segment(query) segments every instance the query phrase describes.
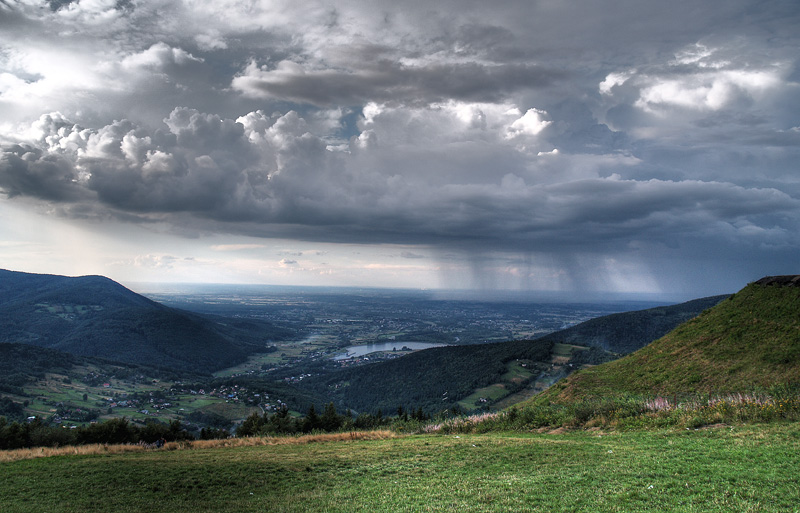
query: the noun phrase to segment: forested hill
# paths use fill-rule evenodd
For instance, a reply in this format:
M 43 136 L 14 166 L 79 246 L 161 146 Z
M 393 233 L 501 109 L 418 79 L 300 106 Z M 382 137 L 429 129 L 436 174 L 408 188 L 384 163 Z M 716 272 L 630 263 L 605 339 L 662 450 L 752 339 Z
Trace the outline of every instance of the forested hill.
M 539 365 L 549 366 L 552 358 L 553 344 L 549 342 L 531 341 L 512 341 L 499 343 L 433 348 L 413 353 L 394 360 L 340 370 L 324 375 L 311 377 L 302 381 L 301 388 L 321 394 L 329 394 L 339 407 L 346 407 L 361 411 L 374 412 L 380 410 L 392 414 L 398 406 L 421 408 L 428 412 L 436 412 L 452 407 L 479 388 L 494 384 L 510 371 L 510 363 L 524 360 L 532 371 Z M 538 369 L 527 378 L 534 380 L 539 373 Z M 527 380 L 519 380 L 518 386 L 525 387 Z M 517 380 L 511 379 L 503 387 L 511 386 Z
M 618 360 L 574 373 L 542 394 L 536 401 L 566 401 L 587 397 L 605 397 L 615 394 L 661 394 L 750 392 L 755 388 L 800 382 L 800 286 L 800 278 L 794 279 L 764 279 L 752 284 L 646 347 Z
M 71 376 L 84 375 L 93 371 L 99 374 L 112 375 L 119 378 L 136 373 L 158 378 L 175 380 L 179 379 L 196 380 L 204 377 L 198 374 L 157 368 L 135 364 L 118 362 L 94 357 L 79 356 L 52 349 L 23 344 L 7 343 L 0 343 L 0 395 L 11 394 L 25 397 L 23 387 L 33 381 L 44 379 L 49 375 L 60 374 Z
M 538 340 L 597 347 L 618 354 L 627 354 L 637 350 L 668 333 L 681 324 L 695 317 L 705 310 L 716 305 L 729 296 L 721 295 L 688 301 L 677 305 L 664 306 L 643 310 L 613 314 L 591 319 L 570 328 L 546 335 Z
M 105 277 L 95 276 L 70 277 L 54 275 L 24 273 L 5 270 L 0 270 L 0 305 L 49 302 L 61 304 L 86 304 L 90 303 L 101 305 L 105 308 L 129 307 L 134 306 L 154 308 L 166 308 L 153 301 L 140 295 Z
M 209 372 L 239 363 L 251 353 L 262 350 L 273 340 L 289 337 L 292 333 L 266 322 L 214 318 L 167 307 L 146 298 L 107 278 L 98 276 L 70 277 L 34 274 L 0 270 L 0 342 L 16 342 L 52 348 L 76 355 L 101 357 L 124 362 L 203 372 Z

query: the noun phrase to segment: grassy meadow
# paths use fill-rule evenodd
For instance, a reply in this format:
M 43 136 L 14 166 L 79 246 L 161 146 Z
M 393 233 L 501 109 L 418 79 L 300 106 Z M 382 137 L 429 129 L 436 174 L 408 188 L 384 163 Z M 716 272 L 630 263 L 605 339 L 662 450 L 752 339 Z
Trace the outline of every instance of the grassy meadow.
M 703 393 L 718 394 L 750 390 L 759 387 L 769 387 L 777 383 L 800 383 L 800 287 L 766 287 L 752 283 L 734 295 L 643 348 L 618 360 L 575 372 L 534 399 L 537 404 L 552 402 L 564 403 L 591 397 L 605 398 L 627 394 L 674 395 Z
M 723 426 L 697 430 L 577 431 L 561 433 L 516 433 L 421 435 L 360 440 L 348 434 L 306 439 L 258 439 L 250 442 L 270 444 L 220 447 L 221 442 L 197 442 L 179 447 L 173 443 L 166 449 L 119 453 L 101 446 L 87 454 L 69 454 L 0 463 L 0 503 L 6 513 L 50 511 L 73 512 L 113 511 L 120 512 L 299 512 L 458 511 L 462 512 L 609 511 L 800 511 L 800 487 L 796 484 L 800 468 L 800 424 L 774 423 L 762 425 Z

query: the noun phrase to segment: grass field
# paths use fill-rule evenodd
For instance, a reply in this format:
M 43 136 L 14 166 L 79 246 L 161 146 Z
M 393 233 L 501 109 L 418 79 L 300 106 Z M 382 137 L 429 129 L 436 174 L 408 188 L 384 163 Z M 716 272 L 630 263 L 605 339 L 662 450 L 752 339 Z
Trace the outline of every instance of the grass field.
M 486 399 L 492 401 L 496 401 L 502 398 L 507 397 L 509 393 L 506 384 L 517 383 L 533 377 L 533 372 L 519 361 L 511 361 L 506 364 L 507 372 L 500 377 L 501 381 L 482 388 L 477 389 L 471 394 L 458 402 L 459 406 L 466 411 L 476 410 L 483 406 L 481 399 Z
M 322 352 L 330 350 L 338 341 L 335 337 L 322 335 L 313 337 L 301 342 L 288 342 L 276 343 L 277 351 L 252 355 L 244 362 L 238 365 L 218 371 L 212 374 L 216 377 L 227 377 L 250 372 L 260 372 L 264 366 L 268 368 L 289 362 L 292 358 L 300 358 L 312 352 Z
M 558 434 L 420 435 L 383 440 L 345 441 L 246 447 L 202 448 L 198 442 L 190 449 L 47 457 L 0 464 L 0 503 L 5 513 L 44 511 L 195 512 L 296 512 L 457 511 L 461 512 L 608 511 L 800 511 L 800 488 L 795 477 L 800 473 L 800 425 L 779 423 L 757 426 L 740 426 L 698 430 L 643 431 L 606 433 L 584 431 Z
M 570 401 L 586 397 L 609 397 L 621 394 L 636 394 L 667 395 L 705 392 L 715 394 L 749 390 L 778 383 L 800 383 L 800 324 L 800 287 L 768 287 L 752 284 L 638 351 L 607 364 L 579 371 L 534 399 L 538 403 Z

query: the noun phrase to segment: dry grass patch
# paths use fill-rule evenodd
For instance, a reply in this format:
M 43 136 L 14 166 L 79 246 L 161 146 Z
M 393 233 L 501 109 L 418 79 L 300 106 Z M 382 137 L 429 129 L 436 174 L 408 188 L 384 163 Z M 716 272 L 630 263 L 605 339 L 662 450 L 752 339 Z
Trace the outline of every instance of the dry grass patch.
M 321 434 L 312 434 L 295 437 L 255 437 L 173 442 L 166 443 L 163 448 L 158 449 L 138 444 L 94 444 L 78 446 L 52 447 L 41 447 L 0 451 L 0 462 L 7 462 L 55 456 L 80 455 L 102 455 L 152 451 L 203 449 L 283 445 L 295 445 L 315 443 L 336 442 L 364 440 L 383 440 L 397 438 L 397 434 L 387 430 L 380 431 L 364 431 L 343 433 Z
M 386 430 L 380 431 L 365 431 L 341 433 L 311 434 L 294 437 L 290 436 L 282 437 L 256 437 L 234 438 L 219 440 L 207 440 L 195 441 L 190 444 L 195 448 L 240 447 L 277 445 L 291 445 L 315 443 L 367 440 L 384 440 L 397 437 L 396 433 Z
M 91 445 L 56 447 L 41 447 L 0 451 L 0 462 L 9 462 L 37 458 L 56 456 L 73 455 L 119 454 L 130 452 L 138 452 L 149 450 L 143 446 L 131 444 L 108 445 L 106 444 L 89 444 Z

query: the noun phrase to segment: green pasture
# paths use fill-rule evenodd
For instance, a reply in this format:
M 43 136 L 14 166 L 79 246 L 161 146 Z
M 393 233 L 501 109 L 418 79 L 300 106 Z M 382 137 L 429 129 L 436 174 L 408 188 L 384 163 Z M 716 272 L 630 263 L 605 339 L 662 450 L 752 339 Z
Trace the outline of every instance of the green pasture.
M 533 388 L 530 386 L 521 390 L 513 394 L 510 394 L 493 405 L 493 409 L 498 411 L 506 409 L 515 404 L 529 399 L 533 397 L 538 393 L 537 389 Z
M 506 364 L 508 371 L 502 376 L 501 380 L 508 382 L 520 382 L 528 379 L 532 377 L 534 373 L 527 367 L 522 366 L 524 362 L 516 361 L 511 361 Z
M 257 407 L 247 406 L 242 404 L 226 403 L 220 399 L 218 402 L 212 403 L 201 408 L 193 408 L 193 410 L 200 410 L 207 413 L 213 413 L 222 416 L 229 420 L 235 420 L 244 419 L 253 412 L 261 414 L 262 413 L 261 409 Z M 189 413 L 188 408 L 186 413 Z
M 500 383 L 496 383 L 476 390 L 470 395 L 458 402 L 458 405 L 465 410 L 470 411 L 481 408 L 480 398 L 485 398 L 489 400 L 494 401 L 503 397 L 508 393 L 504 385 Z
M 395 341 L 402 338 L 406 334 L 402 331 L 389 331 L 385 332 L 381 332 L 374 338 L 380 342 L 388 342 Z
M 336 337 L 327 335 L 314 336 L 311 340 L 291 342 L 276 343 L 277 351 L 269 353 L 261 353 L 252 355 L 244 362 L 238 365 L 218 371 L 212 374 L 216 377 L 229 377 L 234 375 L 243 374 L 251 371 L 260 372 L 263 365 L 272 366 L 279 365 L 287 362 L 293 358 L 301 358 L 306 356 L 311 352 L 328 350 L 338 344 L 338 340 Z
M 419 435 L 383 441 L 354 441 L 230 448 L 163 450 L 114 455 L 60 456 L 0 464 L 0 503 L 6 513 L 51 511 L 70 512 L 377 512 L 542 512 L 565 511 L 618 512 L 660 511 L 683 512 L 800 512 L 800 487 L 796 486 L 800 465 L 800 427 L 795 423 L 685 431 L 579 432 L 557 434 Z
M 480 401 L 481 398 L 485 398 L 491 401 L 497 401 L 509 395 L 505 383 L 517 383 L 530 378 L 535 374 L 528 368 L 523 366 L 523 361 L 511 361 L 506 364 L 507 372 L 501 376 L 501 382 L 477 389 L 471 394 L 458 402 L 459 406 L 463 409 L 469 411 L 481 408 L 483 405 Z
M 587 350 L 587 347 L 567 344 L 559 343 L 555 343 L 553 347 L 553 352 L 554 356 L 571 357 L 574 351 L 579 350 L 577 351 Z
M 107 413 L 106 398 L 113 397 L 115 393 L 125 394 L 142 393 L 171 387 L 174 383 L 163 381 L 156 384 L 149 383 L 136 383 L 114 379 L 108 380 L 112 387 L 90 386 L 74 378 L 68 383 L 63 382 L 66 376 L 48 375 L 46 379 L 25 387 L 27 396 L 14 399 L 20 402 L 28 400 L 26 412 L 31 415 L 48 417 L 56 412 L 55 404 L 61 402 L 68 406 L 99 410 L 100 414 L 99 421 L 122 417 L 141 422 L 156 418 L 162 421 L 169 421 L 181 418 L 197 410 L 201 410 L 216 413 L 232 420 L 245 419 L 249 413 L 259 409 L 233 403 L 226 403 L 225 399 L 206 395 L 193 395 L 187 394 L 175 396 L 170 399 L 172 406 L 158 411 L 153 405 L 145 403 L 138 407 L 114 407 L 111 414 Z M 143 409 L 148 410 L 149 414 L 138 413 Z M 84 392 L 87 396 L 87 401 L 82 400 Z M 69 421 L 70 424 L 82 424 L 79 422 Z M 98 406 L 97 402 L 104 402 L 103 406 Z M 47 398 L 47 405 L 41 398 Z
M 258 372 L 262 370 L 262 366 L 266 365 L 271 366 L 281 363 L 287 358 L 281 356 L 282 353 L 296 353 L 299 355 L 299 350 L 295 349 L 295 346 L 289 346 L 288 348 L 280 347 L 278 351 L 271 353 L 250 355 L 246 361 L 236 366 L 224 369 L 212 374 L 216 377 L 228 377 L 253 371 Z

